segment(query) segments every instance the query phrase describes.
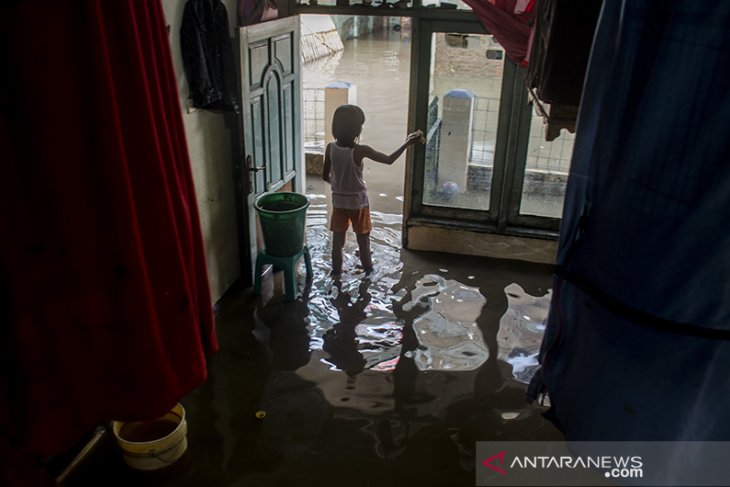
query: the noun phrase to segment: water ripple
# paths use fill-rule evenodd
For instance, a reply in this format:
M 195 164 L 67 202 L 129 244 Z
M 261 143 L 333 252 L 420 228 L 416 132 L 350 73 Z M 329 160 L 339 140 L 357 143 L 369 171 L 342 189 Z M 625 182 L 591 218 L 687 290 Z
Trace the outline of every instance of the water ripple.
M 419 345 L 412 355 L 419 370 L 439 370 L 462 371 L 477 369 L 489 358 L 489 351 L 476 321 L 479 317 L 486 300 L 477 288 L 466 286 L 456 280 L 446 279 L 438 275 L 428 274 L 416 282 L 411 301 L 403 305 L 403 311 L 410 311 L 417 307 L 424 308 L 424 313 L 413 321 L 413 326 Z

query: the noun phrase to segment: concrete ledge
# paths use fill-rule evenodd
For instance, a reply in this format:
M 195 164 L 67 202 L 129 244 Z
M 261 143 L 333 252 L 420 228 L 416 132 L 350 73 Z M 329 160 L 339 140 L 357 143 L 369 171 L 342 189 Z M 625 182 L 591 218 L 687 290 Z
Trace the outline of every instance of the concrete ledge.
M 557 252 L 557 241 L 544 239 L 512 236 L 465 230 L 453 229 L 427 225 L 410 225 L 406 227 L 407 249 L 414 250 L 433 251 L 469 255 L 484 256 L 503 259 L 512 259 L 545 264 L 554 264 Z

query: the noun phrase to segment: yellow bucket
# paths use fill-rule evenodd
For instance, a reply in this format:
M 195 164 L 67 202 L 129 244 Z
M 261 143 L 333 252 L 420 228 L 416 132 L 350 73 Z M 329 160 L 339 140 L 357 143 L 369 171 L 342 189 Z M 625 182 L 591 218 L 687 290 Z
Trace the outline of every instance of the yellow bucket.
M 187 448 L 187 427 L 185 417 L 185 410 L 181 404 L 177 404 L 173 409 L 161 417 L 151 421 L 127 422 L 112 421 L 112 429 L 113 433 L 122 450 L 125 462 L 132 468 L 139 470 L 156 470 L 173 464 L 184 454 Z

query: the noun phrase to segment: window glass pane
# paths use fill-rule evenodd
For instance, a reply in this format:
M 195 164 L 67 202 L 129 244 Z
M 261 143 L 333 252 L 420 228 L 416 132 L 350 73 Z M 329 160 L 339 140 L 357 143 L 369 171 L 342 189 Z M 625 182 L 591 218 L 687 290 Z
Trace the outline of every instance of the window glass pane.
M 497 135 L 497 128 L 504 63 L 504 52 L 491 35 L 438 33 L 432 35 L 432 48 L 430 74 L 429 115 L 426 129 L 427 137 L 423 203 L 427 205 L 484 210 L 489 210 L 492 176 Z
M 557 138 L 549 142 L 545 140 L 545 127 L 542 117 L 533 112 L 530 133 L 520 212 L 523 214 L 557 218 L 562 217 L 563 202 L 572 153 L 575 135 L 563 129 Z

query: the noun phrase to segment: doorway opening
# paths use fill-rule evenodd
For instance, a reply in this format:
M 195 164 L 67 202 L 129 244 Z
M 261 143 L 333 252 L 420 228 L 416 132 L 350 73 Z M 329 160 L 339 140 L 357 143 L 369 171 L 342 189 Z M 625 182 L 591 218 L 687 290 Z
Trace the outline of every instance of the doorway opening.
M 322 158 L 329 131 L 327 110 L 332 111 L 342 99 L 359 106 L 365 111 L 366 120 L 359 142 L 369 145 L 382 152 L 390 153 L 403 143 L 408 130 L 409 92 L 411 45 L 411 18 L 405 17 L 302 15 L 302 73 L 303 101 L 302 129 L 307 165 L 307 191 L 310 195 L 328 195 L 329 189 L 321 179 Z M 390 215 L 403 215 L 405 157 L 401 157 L 392 167 L 366 160 L 363 174 L 368 186 L 371 210 Z M 326 98 L 331 91 L 326 88 L 339 82 L 349 83 L 349 96 L 340 96 L 330 103 Z
M 414 41 L 414 98 L 411 105 L 411 116 L 416 126 L 425 127 L 427 144 L 415 148 L 407 177 L 404 240 L 409 249 L 446 251 L 554 263 L 555 246 L 573 143 L 573 134 L 563 134 L 550 142 L 545 140 L 542 118 L 532 107 L 524 82 L 524 69 L 508 59 L 499 43 L 478 22 L 431 20 L 419 21 L 418 36 Z
M 462 253 L 553 263 L 574 135 L 565 132 L 552 141 L 546 141 L 542 118 L 531 103 L 524 85 L 524 69 L 508 59 L 499 43 L 476 21 L 450 21 L 421 18 L 320 15 L 302 15 L 303 95 L 302 127 L 307 163 L 307 193 L 326 202 L 329 190 L 321 180 L 321 169 L 327 130 L 327 111 L 338 105 L 327 106 L 327 87 L 337 82 L 347 82 L 353 93 L 343 101 L 360 105 L 367 115 L 361 142 L 386 152 L 398 146 L 407 132 L 419 128 L 427 134 L 427 145 L 417 147 L 391 167 L 366 162 L 364 175 L 369 187 L 371 210 L 384 213 L 389 222 L 403 218 L 402 244 L 404 248 Z M 308 48 L 306 38 L 314 39 L 315 48 Z M 309 51 L 321 54 L 306 60 Z M 334 33 L 341 47 L 331 42 Z M 324 18 L 330 23 L 330 28 L 322 27 Z

